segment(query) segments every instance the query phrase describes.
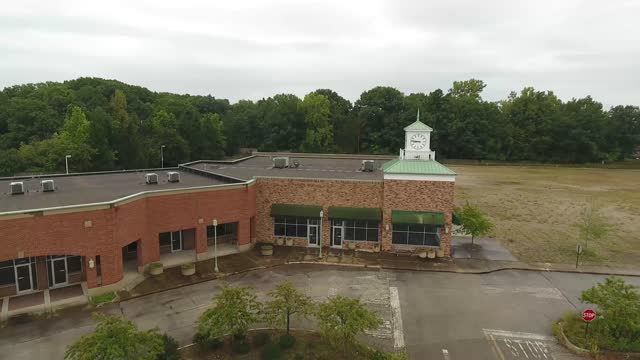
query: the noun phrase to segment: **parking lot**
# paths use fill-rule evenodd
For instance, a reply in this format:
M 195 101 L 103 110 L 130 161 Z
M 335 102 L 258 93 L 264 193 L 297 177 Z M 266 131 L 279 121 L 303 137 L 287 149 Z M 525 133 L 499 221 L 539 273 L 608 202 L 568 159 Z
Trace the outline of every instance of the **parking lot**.
M 551 336 L 551 323 L 565 312 L 583 308 L 578 299 L 581 291 L 604 279 L 604 276 L 518 271 L 503 271 L 482 275 L 422 272 L 384 271 L 310 265 L 291 265 L 282 267 L 251 272 L 227 278 L 227 282 L 211 281 L 143 297 L 104 307 L 103 312 L 123 315 L 145 329 L 157 327 L 173 336 L 183 345 L 191 342 L 197 318 L 212 302 L 215 295 L 225 283 L 235 286 L 252 286 L 260 299 L 265 299 L 269 291 L 282 281 L 289 280 L 297 287 L 303 289 L 318 302 L 337 294 L 359 298 L 383 319 L 383 327 L 362 337 L 368 343 L 389 350 L 406 348 L 410 359 L 481 360 L 549 359 L 562 360 L 576 358 L 554 342 Z M 93 329 L 89 311 L 73 311 L 48 319 L 13 322 L 0 329 L 0 359 L 61 359 L 67 345 Z M 299 328 L 314 328 L 313 321 L 295 319 L 291 326 Z M 640 278 L 628 278 L 631 283 L 640 285 Z

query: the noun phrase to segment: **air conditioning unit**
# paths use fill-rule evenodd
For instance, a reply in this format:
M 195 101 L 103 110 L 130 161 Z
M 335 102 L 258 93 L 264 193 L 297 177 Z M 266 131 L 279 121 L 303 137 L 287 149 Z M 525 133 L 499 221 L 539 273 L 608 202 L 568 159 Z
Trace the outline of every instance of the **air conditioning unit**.
M 363 160 L 362 163 L 362 171 L 368 172 L 372 172 L 375 170 L 374 167 L 374 161 L 372 160 Z
M 10 185 L 9 191 L 11 195 L 16 195 L 25 193 L 24 192 L 24 183 L 22 182 L 11 182 Z
M 145 180 L 146 184 L 157 184 L 158 182 L 158 175 L 155 173 L 149 173 L 145 174 Z
M 42 180 L 41 183 L 41 190 L 44 192 L 51 192 L 55 191 L 54 180 Z
M 167 172 L 167 174 L 168 182 L 173 183 L 178 183 L 180 180 L 180 176 L 179 172 L 178 172 L 170 171 L 172 172 Z
M 289 167 L 289 158 L 287 157 L 277 157 L 273 158 L 274 165 L 272 166 L 275 168 L 280 168 L 280 169 Z

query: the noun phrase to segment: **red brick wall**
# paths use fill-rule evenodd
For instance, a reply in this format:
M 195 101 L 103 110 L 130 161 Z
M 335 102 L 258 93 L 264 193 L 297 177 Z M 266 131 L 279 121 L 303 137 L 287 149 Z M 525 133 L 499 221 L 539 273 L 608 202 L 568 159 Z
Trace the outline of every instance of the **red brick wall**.
M 383 200 L 383 187 L 381 182 L 345 181 L 330 180 L 272 179 L 259 178 L 257 182 L 256 211 L 256 241 L 274 242 L 273 229 L 273 223 L 271 215 L 271 205 L 275 203 L 310 205 L 322 206 L 325 214 L 322 226 L 322 246 L 330 246 L 330 222 L 328 218 L 328 210 L 329 206 L 348 207 L 381 208 Z M 294 239 L 294 246 L 307 246 L 307 241 L 302 239 Z M 371 247 L 371 245 L 358 242 L 358 246 Z M 343 247 L 347 246 L 345 241 Z
M 384 195 L 382 241 L 383 250 L 388 250 L 392 249 L 391 237 L 392 233 L 391 214 L 392 210 L 421 211 L 428 211 L 441 212 L 445 214 L 445 225 L 449 230 L 448 234 L 443 227 L 441 234 L 441 246 L 445 252 L 445 256 L 450 256 L 450 247 L 451 235 L 450 231 L 454 201 L 454 182 L 426 181 L 391 180 L 384 180 Z
M 88 287 L 97 286 L 95 269 L 89 269 L 89 261 L 97 255 L 101 256 L 102 285 L 112 284 L 122 279 L 122 247 L 138 239 L 139 265 L 143 265 L 160 260 L 158 234 L 165 231 L 196 228 L 196 251 L 201 252 L 206 251 L 206 226 L 216 217 L 220 223 L 239 221 L 238 244 L 249 244 L 249 218 L 255 215 L 255 186 L 241 186 L 236 188 L 150 196 L 106 209 L 57 214 L 51 214 L 20 218 L 0 217 L 0 232 L 3 245 L 0 249 L 0 261 L 21 257 L 55 255 L 78 255 L 85 256 L 85 265 Z M 91 220 L 91 227 L 84 226 L 86 220 Z

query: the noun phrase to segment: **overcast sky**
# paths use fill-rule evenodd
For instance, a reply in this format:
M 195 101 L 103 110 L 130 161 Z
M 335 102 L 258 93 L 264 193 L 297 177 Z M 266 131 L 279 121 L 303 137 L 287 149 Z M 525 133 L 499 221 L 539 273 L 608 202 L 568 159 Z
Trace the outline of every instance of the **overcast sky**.
M 569 0 L 487 0 L 444 1 L 422 0 L 220 1 L 191 1 L 127 0 L 91 1 L 22 0 L 3 1 L 0 7 L 0 87 L 29 82 L 60 81 L 85 76 L 112 78 L 158 91 L 211 95 L 236 101 L 242 98 L 257 99 L 279 93 L 294 93 L 301 96 L 317 88 L 331 88 L 350 100 L 356 100 L 363 91 L 378 85 L 393 86 L 406 93 L 450 89 L 452 81 L 473 78 L 483 79 L 487 85 L 483 98 L 490 100 L 504 99 L 510 91 L 532 86 L 540 90 L 552 90 L 563 99 L 591 95 L 606 105 L 623 104 L 640 105 L 640 0 L 577 1 Z

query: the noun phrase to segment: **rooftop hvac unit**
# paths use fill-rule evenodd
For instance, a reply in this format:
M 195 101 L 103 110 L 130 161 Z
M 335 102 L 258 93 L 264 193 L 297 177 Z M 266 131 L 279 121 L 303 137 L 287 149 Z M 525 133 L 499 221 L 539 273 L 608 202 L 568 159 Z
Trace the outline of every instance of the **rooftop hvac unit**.
M 173 183 L 178 183 L 180 180 L 180 176 L 179 172 L 175 172 L 171 171 L 172 172 L 167 172 L 168 182 Z
M 273 158 L 274 165 L 273 166 L 274 168 L 278 168 L 282 169 L 283 168 L 287 168 L 289 165 L 289 158 L 287 157 L 277 157 Z
M 23 194 L 24 192 L 24 183 L 22 182 L 11 182 L 10 185 L 9 191 L 11 195 Z
M 146 184 L 157 184 L 158 182 L 158 175 L 155 173 L 149 173 L 145 174 L 145 180 Z
M 41 190 L 44 192 L 51 192 L 55 191 L 54 180 L 42 180 L 41 183 Z
M 362 171 L 369 172 L 373 172 L 374 170 L 374 161 L 372 160 L 363 160 L 362 163 Z

